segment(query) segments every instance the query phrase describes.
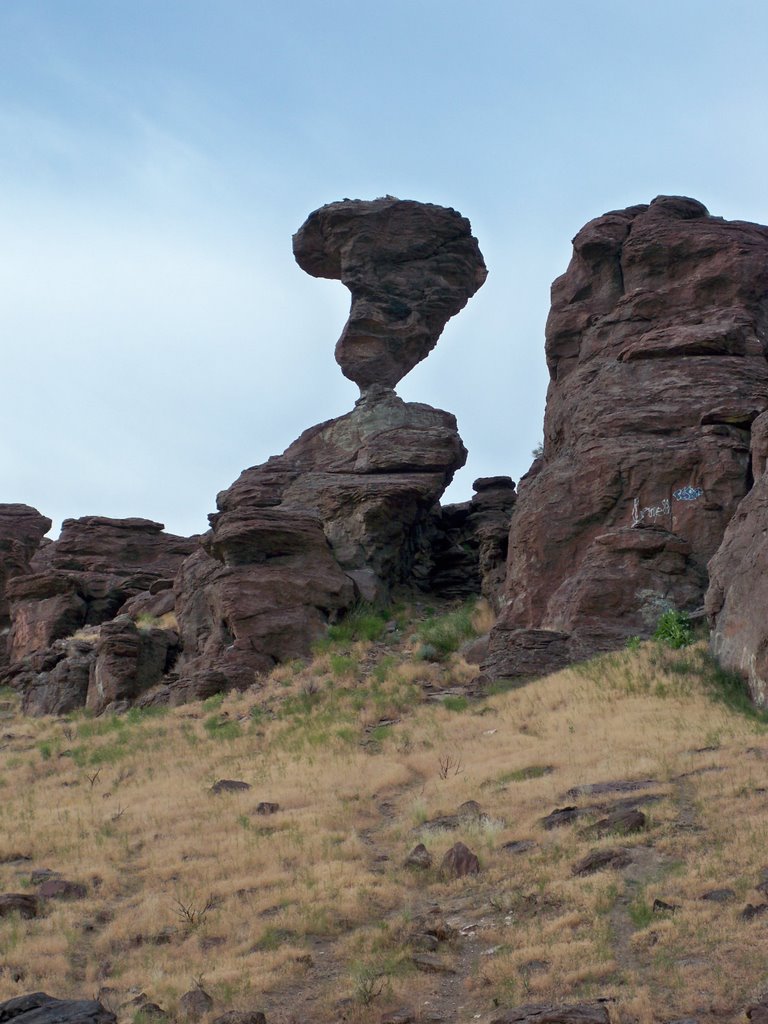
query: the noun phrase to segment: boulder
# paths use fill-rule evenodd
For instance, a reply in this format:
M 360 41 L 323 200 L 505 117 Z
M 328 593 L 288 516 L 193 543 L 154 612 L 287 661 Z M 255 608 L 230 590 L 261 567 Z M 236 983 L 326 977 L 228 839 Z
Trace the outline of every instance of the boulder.
M 391 388 L 433 349 L 448 319 L 460 311 L 485 281 L 488 272 L 468 221 L 453 209 L 386 196 L 372 201 L 348 200 L 332 203 L 313 212 L 293 237 L 293 251 L 298 264 L 311 276 L 340 280 L 351 290 L 351 313 L 336 347 L 336 358 L 345 376 L 357 383 L 363 393 L 372 388 Z
M 42 992 L 37 992 L 27 995 L 13 998 L 0 1003 L 0 1022 L 8 1022 L 12 1021 L 16 1024 L 115 1024 L 117 1017 L 96 1000 L 69 1000 L 57 999 Z
M 488 677 L 526 677 L 557 669 L 574 660 L 623 645 L 628 635 L 650 636 L 660 613 L 670 607 L 692 612 L 704 602 L 708 563 L 720 545 L 727 526 L 751 482 L 750 436 L 755 420 L 768 406 L 768 369 L 763 344 L 768 328 L 768 227 L 713 217 L 699 202 L 679 197 L 659 197 L 650 204 L 609 213 L 587 224 L 574 239 L 574 254 L 566 273 L 554 283 L 545 339 L 550 379 L 545 417 L 543 453 L 520 483 L 509 538 L 506 606 L 491 637 L 484 673 Z
M 464 843 L 458 842 L 447 851 L 442 861 L 440 871 L 443 876 L 449 878 L 457 878 L 472 874 L 478 874 L 480 870 L 479 858 Z
M 129 616 L 122 614 L 101 626 L 93 660 L 90 667 L 86 706 L 97 714 L 114 701 L 131 701 L 157 683 L 171 666 L 178 651 L 178 634 L 174 631 L 157 628 L 139 629 Z

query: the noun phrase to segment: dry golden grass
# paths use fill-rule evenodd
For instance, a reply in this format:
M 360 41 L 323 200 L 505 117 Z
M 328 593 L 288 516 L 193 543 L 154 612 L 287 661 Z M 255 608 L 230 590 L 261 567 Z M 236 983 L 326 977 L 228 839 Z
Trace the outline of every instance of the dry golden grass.
M 746 902 L 757 903 L 768 827 L 764 726 L 711 699 L 702 652 L 669 652 L 654 645 L 604 658 L 479 702 L 422 703 L 422 691 L 457 685 L 470 671 L 458 656 L 436 664 L 413 659 L 418 642 L 351 641 L 328 649 L 309 665 L 283 666 L 252 691 L 152 715 L 133 712 L 119 719 L 5 719 L 0 764 L 0 883 L 3 892 L 30 892 L 29 871 L 46 867 L 89 886 L 86 900 L 49 902 L 39 919 L 0 919 L 0 999 L 42 988 L 58 996 L 91 995 L 108 985 L 116 1008 L 139 990 L 175 1014 L 180 996 L 201 978 L 219 1013 L 232 1008 L 264 1008 L 272 1020 L 308 1012 L 319 1022 L 339 1019 L 339 999 L 348 1018 L 374 1020 L 391 1005 L 450 1011 L 450 1019 L 469 1020 L 500 1005 L 611 996 L 615 1022 L 649 1024 L 716 1006 L 735 1020 L 761 983 L 768 915 L 748 923 L 739 917 Z M 539 819 L 564 803 L 614 802 L 628 794 L 573 798 L 564 795 L 573 786 L 611 780 L 655 778 L 647 832 L 589 841 L 577 825 L 546 832 Z M 413 970 L 413 925 L 435 905 L 460 934 L 437 950 L 456 974 L 427 975 Z M 421 873 L 404 869 L 401 862 L 418 840 L 427 844 L 436 864 L 458 838 L 479 854 L 482 872 L 474 878 L 445 882 L 435 868 Z M 590 849 L 620 844 L 636 852 L 632 867 L 575 878 L 571 866 Z M 457 830 L 422 831 L 423 823 L 469 800 L 478 800 L 486 816 Z M 210 786 L 219 778 L 243 779 L 252 789 L 212 796 Z M 724 905 L 700 900 L 702 892 L 727 885 L 737 897 Z M 537 843 L 527 853 L 512 855 L 500 847 L 518 838 Z M 674 913 L 652 913 L 656 898 L 679 905 Z M 260 800 L 280 803 L 275 815 L 255 814 Z

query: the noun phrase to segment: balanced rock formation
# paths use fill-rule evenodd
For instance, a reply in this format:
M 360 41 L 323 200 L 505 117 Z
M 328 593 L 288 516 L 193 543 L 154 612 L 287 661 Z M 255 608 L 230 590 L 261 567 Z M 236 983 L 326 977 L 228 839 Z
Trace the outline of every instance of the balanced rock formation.
M 27 712 L 60 714 L 85 705 L 96 713 L 137 704 L 174 703 L 248 685 L 279 662 L 307 656 L 328 625 L 359 600 L 378 602 L 400 585 L 450 593 L 459 572 L 468 576 L 462 591 L 498 593 L 514 486 L 507 477 L 479 481 L 472 501 L 450 513 L 439 509 L 439 498 L 467 457 L 453 415 L 420 403 L 404 403 L 393 390 L 396 383 L 433 348 L 448 319 L 461 309 L 486 279 L 486 268 L 468 221 L 452 209 L 389 198 L 333 203 L 312 214 L 293 239 L 297 262 L 311 274 L 341 279 L 353 293 L 350 316 L 336 350 L 343 372 L 360 385 L 362 396 L 350 413 L 306 430 L 284 453 L 246 471 L 218 498 L 209 533 L 198 539 L 166 535 L 161 524 L 141 519 L 110 519 L 94 516 L 65 521 L 58 541 L 40 544 L 50 522 L 26 506 L 0 506 L 0 627 L 7 635 L 8 665 L 0 670 L 0 680 L 20 689 Z
M 346 200 L 329 204 L 312 213 L 293 238 L 294 255 L 301 268 L 313 276 L 341 280 L 352 292 L 349 318 L 336 347 L 336 358 L 345 376 L 357 383 L 363 393 L 372 387 L 390 389 L 433 349 L 447 321 L 461 310 L 484 282 L 488 272 L 468 221 L 452 209 L 387 196 L 372 201 Z
M 630 634 L 649 635 L 661 611 L 671 607 L 691 611 L 701 606 L 707 583 L 707 563 L 717 550 L 734 512 L 751 486 L 750 437 L 753 421 L 768 405 L 768 227 L 710 216 L 700 202 L 683 197 L 659 197 L 651 203 L 609 213 L 588 223 L 574 239 L 574 254 L 566 274 L 554 282 L 545 339 L 550 378 L 544 428 L 544 453 L 521 482 L 510 534 L 505 609 L 493 633 L 485 672 L 491 676 L 522 676 L 558 668 L 574 659 L 619 646 Z
M 220 494 L 203 547 L 184 564 L 176 583 L 176 605 L 183 649 L 169 697 L 173 701 L 252 683 L 256 675 L 287 659 L 306 656 L 327 625 L 359 599 L 373 601 L 385 598 L 393 586 L 413 584 L 439 498 L 467 457 L 453 415 L 418 403 L 404 403 L 392 387 L 433 348 L 448 318 L 461 309 L 485 279 L 486 269 L 468 222 L 452 209 L 390 199 L 336 202 L 312 213 L 293 240 L 299 266 L 316 276 L 340 278 L 352 291 L 352 311 L 335 353 L 344 373 L 359 384 L 363 395 L 350 413 L 306 430 L 283 454 L 245 471 L 232 486 Z
M 726 531 L 722 544 L 709 565 L 710 585 L 706 597 L 706 609 L 711 629 L 711 649 L 722 666 L 743 676 L 753 701 L 761 707 L 768 706 L 768 623 L 765 612 L 768 602 L 768 478 L 766 471 L 768 460 L 768 412 L 761 414 L 752 424 L 751 468 L 755 483 L 738 508 Z

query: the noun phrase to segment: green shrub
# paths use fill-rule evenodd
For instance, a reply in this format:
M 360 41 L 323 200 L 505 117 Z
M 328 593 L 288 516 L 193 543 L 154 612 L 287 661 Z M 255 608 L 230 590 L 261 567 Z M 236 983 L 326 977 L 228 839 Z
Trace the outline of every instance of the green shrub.
M 442 615 L 429 618 L 419 626 L 417 633 L 422 645 L 416 655 L 422 660 L 440 660 L 457 651 L 463 642 L 477 635 L 472 622 L 475 601 Z
M 331 645 L 347 645 L 356 641 L 366 641 L 373 642 L 382 638 L 388 619 L 385 611 L 366 604 L 360 604 L 354 608 L 338 623 L 329 626 L 325 642 L 320 644 L 320 648 L 326 648 Z
M 693 642 L 693 633 L 689 617 L 686 613 L 670 609 L 662 614 L 658 622 L 654 635 L 654 639 L 672 648 L 677 649 L 688 646 Z

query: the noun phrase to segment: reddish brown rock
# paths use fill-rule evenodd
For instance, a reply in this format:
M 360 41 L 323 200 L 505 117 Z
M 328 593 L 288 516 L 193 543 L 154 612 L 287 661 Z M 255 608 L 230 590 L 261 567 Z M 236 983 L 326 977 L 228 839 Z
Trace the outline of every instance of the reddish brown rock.
M 544 451 L 520 486 L 510 533 L 506 596 L 508 603 L 491 638 L 485 673 L 493 677 L 537 675 L 599 651 L 621 646 L 629 634 L 649 635 L 664 608 L 693 610 L 701 605 L 707 582 L 706 568 L 750 482 L 750 429 L 757 415 L 768 406 L 768 370 L 763 345 L 768 329 L 768 227 L 711 217 L 699 202 L 677 197 L 659 197 L 649 205 L 613 212 L 591 222 L 574 238 L 574 254 L 566 274 L 554 283 L 546 342 L 550 381 L 545 418 Z
M 11 626 L 8 637 L 9 667 L 4 670 L 2 678 L 22 691 L 23 707 L 30 713 L 65 713 L 85 704 L 94 659 L 102 658 L 92 689 L 91 708 L 101 710 L 112 700 L 132 699 L 168 669 L 176 643 L 172 633 L 164 634 L 166 651 L 150 658 L 148 638 L 142 634 L 137 651 L 126 641 L 120 646 L 108 630 L 98 652 L 95 648 L 99 636 L 81 639 L 78 631 L 111 621 L 127 603 L 134 615 L 160 600 L 169 606 L 165 590 L 150 594 L 150 588 L 167 587 L 184 559 L 197 547 L 198 539 L 164 534 L 162 524 L 140 519 L 110 519 L 92 516 L 64 522 L 59 540 L 41 546 L 30 562 L 28 574 L 13 577 L 5 587 L 10 607 Z M 149 669 L 149 662 L 163 664 L 159 673 Z M 136 630 L 129 624 L 123 624 L 119 631 Z M 125 656 L 125 663 L 117 669 L 118 656 Z M 135 607 L 143 594 L 147 600 Z
M 185 538 L 163 533 L 163 524 L 141 519 L 113 519 L 91 516 L 75 520 L 65 520 L 58 540 L 42 548 L 32 560 L 33 575 L 16 579 L 9 585 L 8 594 L 11 605 L 10 657 L 13 662 L 33 652 L 50 646 L 54 640 L 70 635 L 81 626 L 98 624 L 112 619 L 128 599 L 149 589 L 156 581 L 173 577 L 183 561 L 197 546 L 197 538 Z
M 307 656 L 328 625 L 366 593 L 365 585 L 384 595 L 390 586 L 408 581 L 416 560 L 421 534 L 440 495 L 467 456 L 452 416 L 424 405 L 405 403 L 391 393 L 359 401 L 351 413 L 306 431 L 284 454 L 246 472 L 216 500 L 220 511 L 211 517 L 212 531 L 204 540 L 204 547 L 185 562 L 176 580 L 176 609 L 183 645 L 173 699 L 216 689 L 244 688 L 279 662 Z
M 27 995 L 16 997 L 0 1003 L 0 1021 L 18 1024 L 115 1024 L 117 1017 L 96 1000 L 67 1000 L 54 998 L 42 992 L 36 992 Z
M 29 573 L 31 559 L 40 546 L 44 536 L 51 527 L 51 521 L 29 505 L 0 503 L 0 667 L 6 656 L 6 639 L 10 624 L 10 610 L 6 592 L 6 585 L 11 578 Z
M 93 660 L 90 667 L 86 706 L 97 714 L 116 701 L 131 701 L 157 683 L 172 665 L 178 651 L 178 635 L 175 631 L 156 628 L 138 628 L 128 615 L 121 615 L 101 626 Z
M 358 401 L 353 412 L 305 431 L 281 456 L 272 457 L 267 463 L 244 471 L 231 487 L 217 496 L 217 507 L 224 513 L 244 508 L 295 510 L 318 516 L 336 560 L 344 570 L 369 569 L 387 584 L 403 582 L 409 577 L 417 544 L 416 535 L 456 472 L 465 463 L 467 453 L 458 434 L 454 416 L 419 403 L 405 403 L 392 393 Z M 218 537 L 221 525 L 214 519 L 214 538 Z
M 478 874 L 480 870 L 479 858 L 464 843 L 458 842 L 447 851 L 442 861 L 440 871 L 443 876 L 451 878 L 457 878 L 472 874 Z
M 29 919 L 38 916 L 39 910 L 39 901 L 37 897 L 33 895 L 12 893 L 0 894 L 0 918 L 9 916 L 12 914 L 17 914 L 24 919 Z
M 764 413 L 754 421 L 752 433 L 752 465 L 755 481 L 753 488 L 740 504 L 725 533 L 722 544 L 709 564 L 710 584 L 706 597 L 706 608 L 712 632 L 710 641 L 712 651 L 723 667 L 742 676 L 754 702 L 764 708 L 768 703 L 768 624 L 765 613 L 768 596 L 768 477 L 765 471 L 768 452 L 768 413 Z
M 491 1017 L 489 1024 L 609 1024 L 610 1018 L 605 1002 L 597 1001 L 585 1003 L 555 1005 L 551 1004 L 528 1004 L 496 1012 Z
M 310 655 L 312 644 L 324 634 L 329 619 L 354 602 L 354 586 L 334 559 L 317 516 L 300 512 L 245 508 L 216 517 L 216 528 L 206 540 L 207 552 L 200 551 L 185 562 L 177 580 L 177 613 L 184 650 L 178 664 L 180 683 L 174 686 L 174 699 L 252 685 L 258 673 L 270 670 L 276 663 Z
M 448 319 L 459 312 L 485 281 L 487 273 L 476 239 L 472 236 L 469 222 L 453 209 L 410 201 L 402 201 L 390 196 L 371 201 L 347 200 L 326 205 L 312 213 L 293 238 L 294 255 L 301 268 L 313 276 L 341 280 L 352 292 L 349 318 L 336 347 L 336 358 L 345 376 L 357 383 L 363 392 L 371 388 L 391 388 L 433 349 Z

